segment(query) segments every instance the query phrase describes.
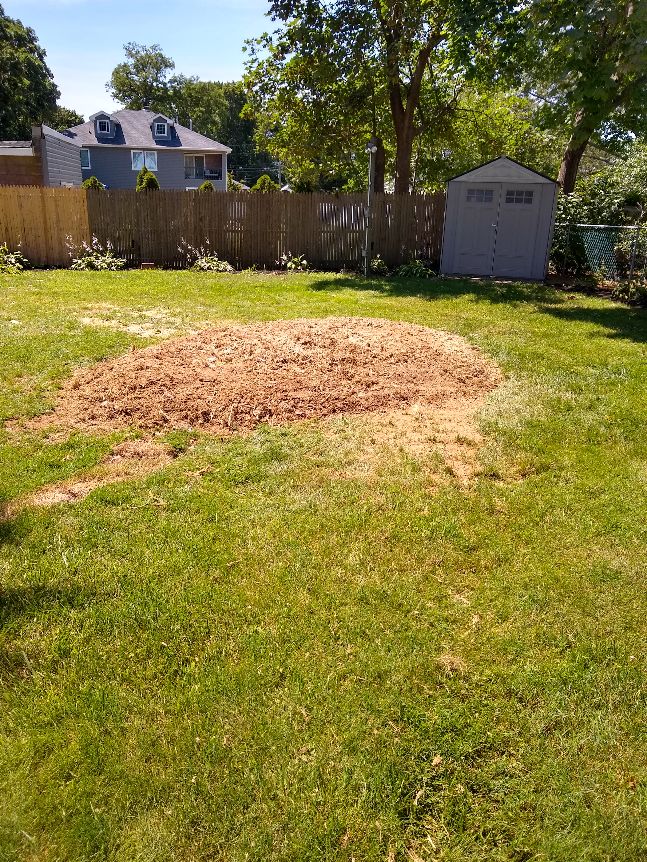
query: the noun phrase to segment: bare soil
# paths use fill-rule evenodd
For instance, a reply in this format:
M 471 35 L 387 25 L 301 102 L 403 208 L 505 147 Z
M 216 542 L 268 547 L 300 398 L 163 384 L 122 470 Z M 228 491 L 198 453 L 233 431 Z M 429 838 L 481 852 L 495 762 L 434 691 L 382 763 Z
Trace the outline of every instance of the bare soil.
M 438 407 L 466 400 L 472 402 L 497 386 L 502 378 L 500 370 L 477 349 L 456 335 L 413 324 L 370 318 L 333 317 L 321 319 L 282 320 L 258 324 L 220 326 L 130 352 L 77 372 L 63 387 L 53 412 L 38 419 L 39 424 L 98 430 L 134 427 L 149 431 L 174 428 L 199 429 L 221 435 L 253 429 L 261 423 L 277 424 L 348 414 L 407 409 L 415 405 Z

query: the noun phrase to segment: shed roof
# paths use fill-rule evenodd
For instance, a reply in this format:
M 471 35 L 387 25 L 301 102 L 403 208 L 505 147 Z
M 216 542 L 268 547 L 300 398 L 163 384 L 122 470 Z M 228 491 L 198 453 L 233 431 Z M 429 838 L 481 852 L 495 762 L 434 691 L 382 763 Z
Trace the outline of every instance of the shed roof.
M 448 182 L 503 182 L 516 181 L 526 183 L 546 183 L 555 184 L 554 180 L 506 156 L 502 156 L 464 173 L 451 178 Z
M 176 123 L 172 126 L 174 132 L 168 141 L 153 137 L 152 124 L 155 119 L 161 116 L 158 112 L 143 110 L 135 111 L 125 109 L 107 114 L 116 125 L 115 136 L 107 140 L 97 140 L 95 124 L 92 119 L 86 123 L 73 127 L 67 131 L 66 135 L 76 140 L 81 147 L 93 146 L 108 148 L 122 146 L 145 149 L 183 149 L 227 153 L 231 152 L 230 148 L 197 132 Z M 92 116 L 100 116 L 103 112 Z

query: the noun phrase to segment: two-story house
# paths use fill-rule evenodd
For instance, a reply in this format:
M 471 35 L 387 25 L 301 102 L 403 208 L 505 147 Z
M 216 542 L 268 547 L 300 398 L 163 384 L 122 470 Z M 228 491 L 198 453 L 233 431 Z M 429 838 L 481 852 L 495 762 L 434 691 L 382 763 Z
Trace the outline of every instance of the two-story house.
M 138 173 L 144 165 L 155 174 L 162 189 L 196 190 L 205 180 L 210 180 L 216 190 L 227 191 L 227 157 L 231 149 L 189 128 L 183 126 L 173 119 L 148 110 L 121 110 L 111 113 L 99 112 L 90 117 L 89 121 L 64 132 L 80 147 L 81 168 L 83 180 L 94 175 L 108 188 L 135 188 Z

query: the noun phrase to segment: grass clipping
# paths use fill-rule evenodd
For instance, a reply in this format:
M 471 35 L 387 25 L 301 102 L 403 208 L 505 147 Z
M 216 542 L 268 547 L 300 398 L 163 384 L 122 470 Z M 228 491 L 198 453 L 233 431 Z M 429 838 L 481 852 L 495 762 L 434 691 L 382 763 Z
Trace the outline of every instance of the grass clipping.
M 152 432 L 167 429 L 195 429 L 222 435 L 251 430 L 262 423 L 277 425 L 299 420 L 381 411 L 405 410 L 413 405 L 442 406 L 461 398 L 471 403 L 495 387 L 501 380 L 499 369 L 459 336 L 417 325 L 372 318 L 334 317 L 319 319 L 297 319 L 245 325 L 233 324 L 206 330 L 118 356 L 77 372 L 63 387 L 53 413 L 41 418 L 42 423 L 83 429 L 112 430 L 129 426 Z

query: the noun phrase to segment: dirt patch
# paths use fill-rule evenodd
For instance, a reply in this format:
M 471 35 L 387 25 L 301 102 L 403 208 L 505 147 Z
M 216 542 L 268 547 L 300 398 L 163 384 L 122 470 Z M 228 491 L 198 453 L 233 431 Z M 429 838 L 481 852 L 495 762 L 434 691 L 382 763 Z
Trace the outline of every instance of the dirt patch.
M 160 469 L 172 461 L 175 456 L 174 450 L 168 445 L 148 440 L 123 441 L 114 446 L 98 466 L 86 472 L 80 477 L 74 477 L 59 483 L 46 486 L 31 494 L 11 502 L 5 509 L 0 519 L 11 517 L 23 508 L 33 506 L 38 507 L 79 501 L 85 498 L 96 488 L 122 481 L 142 478 Z
M 473 401 L 494 388 L 502 378 L 499 369 L 459 336 L 417 325 L 369 318 L 334 317 L 322 319 L 302 319 L 247 325 L 226 325 L 137 350 L 80 371 L 64 385 L 53 413 L 40 418 L 37 424 L 92 429 L 112 429 L 132 426 L 150 431 L 165 428 L 200 429 L 222 435 L 252 429 L 261 423 L 277 424 L 337 415 L 406 410 L 416 404 L 426 407 L 447 407 L 461 400 Z
M 182 331 L 192 333 L 197 329 L 190 329 L 183 323 L 182 319 L 170 313 L 169 309 L 162 307 L 156 307 L 149 309 L 135 309 L 120 307 L 106 303 L 88 307 L 85 315 L 77 318 L 82 325 L 97 328 L 103 328 L 123 332 L 145 338 L 167 338 L 178 334 Z
M 384 464 L 390 462 L 394 452 L 401 452 L 417 460 L 425 461 L 433 454 L 439 455 L 447 470 L 447 474 L 440 473 L 434 464 L 428 464 L 428 473 L 438 485 L 452 477 L 466 487 L 480 471 L 478 454 L 483 441 L 478 429 L 477 416 L 483 405 L 483 397 L 473 398 L 453 399 L 444 404 L 434 406 L 417 403 L 403 410 L 392 410 L 332 420 L 325 425 L 325 433 L 339 448 L 345 476 L 353 478 L 371 475 Z

